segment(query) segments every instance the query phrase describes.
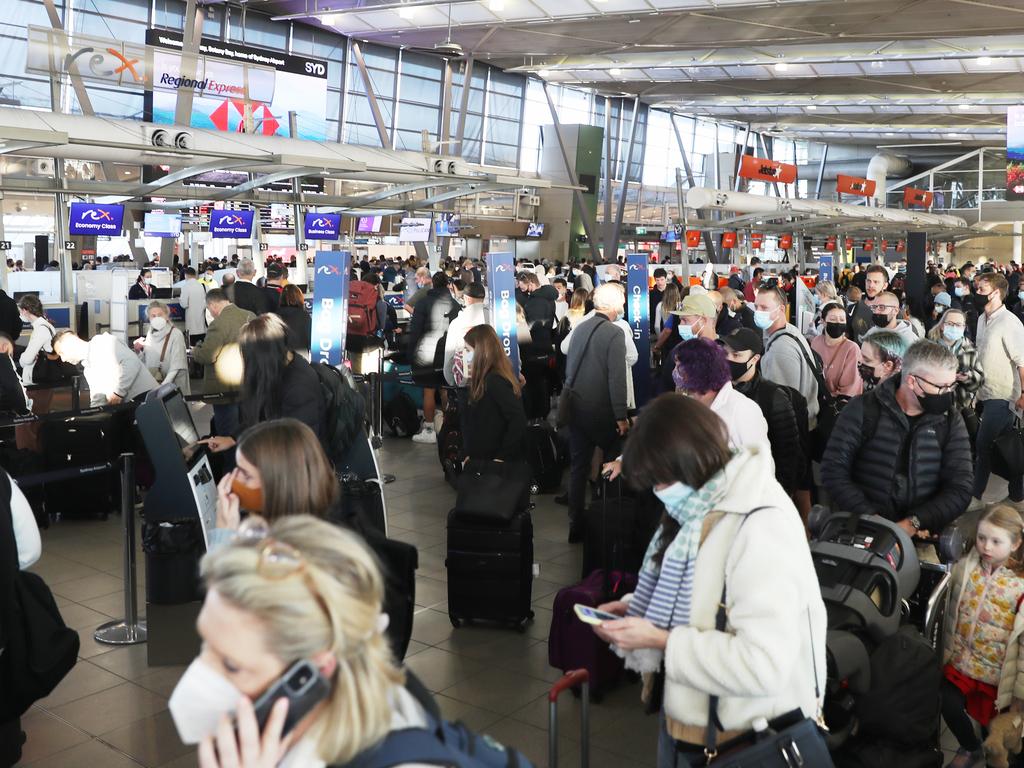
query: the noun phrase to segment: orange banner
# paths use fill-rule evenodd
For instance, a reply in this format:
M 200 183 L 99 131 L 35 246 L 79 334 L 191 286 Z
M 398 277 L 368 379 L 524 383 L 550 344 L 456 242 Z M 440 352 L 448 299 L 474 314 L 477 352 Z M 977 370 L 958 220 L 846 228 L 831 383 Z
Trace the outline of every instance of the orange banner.
M 797 181 L 797 169 L 795 165 L 744 155 L 739 170 L 739 177 L 764 181 L 774 181 L 788 184 Z
M 896 246 L 896 252 L 900 253 L 905 251 L 905 240 L 898 240 Z
M 837 192 L 844 194 L 850 194 L 864 196 L 868 197 L 874 195 L 876 188 L 876 181 L 841 174 L 837 174 Z
M 933 200 L 933 193 L 920 189 L 908 187 L 904 193 L 904 206 L 920 206 L 926 208 L 931 207 Z
M 829 236 L 826 241 L 825 246 L 825 250 L 830 251 L 835 251 L 837 244 L 837 240 L 836 236 Z
M 695 248 L 699 246 L 701 241 L 701 232 L 697 230 L 686 230 L 686 243 L 687 247 Z
M 847 237 L 845 240 L 845 250 L 852 250 L 854 246 L 854 239 L 851 237 Z
M 874 251 L 874 240 L 866 240 L 863 244 L 863 251 Z
M 723 232 L 722 237 L 721 246 L 724 248 L 732 248 L 736 246 L 737 242 L 737 232 Z
M 751 247 L 756 250 L 761 249 L 763 242 L 764 235 L 761 233 L 753 233 L 753 231 L 750 235 L 751 243 Z
M 778 241 L 778 247 L 784 250 L 788 250 L 792 247 L 793 243 L 793 234 L 785 234 L 779 236 Z
M 881 250 L 884 251 L 888 251 L 889 241 L 885 239 L 882 239 L 880 245 Z

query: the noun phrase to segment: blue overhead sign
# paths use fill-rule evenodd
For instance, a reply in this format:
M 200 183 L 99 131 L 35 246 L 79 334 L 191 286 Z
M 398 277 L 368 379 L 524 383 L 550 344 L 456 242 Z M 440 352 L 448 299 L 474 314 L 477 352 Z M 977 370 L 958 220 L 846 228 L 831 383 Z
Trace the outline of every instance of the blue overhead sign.
M 650 334 L 648 263 L 648 254 L 628 254 L 627 259 L 627 317 L 638 353 L 638 359 L 632 369 L 635 401 L 638 408 L 645 404 L 650 396 L 651 373 L 650 368 Z
M 341 215 L 340 213 L 306 213 L 304 222 L 305 240 L 339 240 Z
M 832 254 L 819 254 L 819 281 L 834 281 L 834 258 Z
M 211 210 L 210 227 L 210 234 L 215 238 L 247 239 L 251 237 L 254 211 L 250 210 L 215 210 Z
M 89 203 L 70 203 L 69 234 L 73 236 L 90 235 L 119 236 L 122 231 L 122 224 L 124 208 L 122 205 Z
M 333 366 L 342 365 L 347 332 L 348 285 L 351 263 L 350 253 L 346 251 L 318 251 L 315 258 L 314 275 L 314 296 L 312 314 L 311 354 L 313 362 L 323 362 Z
M 517 329 L 515 290 L 515 269 L 513 253 L 492 253 L 487 256 L 487 285 L 489 292 L 491 315 L 491 321 L 504 351 L 511 361 L 514 373 L 518 377 L 520 366 Z

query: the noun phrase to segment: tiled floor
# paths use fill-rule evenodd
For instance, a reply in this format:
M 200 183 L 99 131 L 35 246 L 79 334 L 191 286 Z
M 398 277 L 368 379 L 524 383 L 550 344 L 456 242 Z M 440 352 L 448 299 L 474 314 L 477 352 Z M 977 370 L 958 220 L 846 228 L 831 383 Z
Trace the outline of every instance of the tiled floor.
M 535 550 L 541 571 L 532 588 L 536 618 L 525 633 L 475 627 L 453 629 L 447 617 L 444 525 L 454 494 L 441 478 L 435 447 L 390 438 L 380 452 L 382 469 L 398 476 L 385 490 L 392 537 L 416 544 L 421 554 L 416 596 L 418 607 L 407 664 L 436 695 L 444 713 L 519 749 L 540 766 L 547 765 L 547 690 L 559 674 L 548 665 L 546 644 L 554 592 L 579 578 L 581 547 L 567 544 L 566 508 L 555 505 L 550 495 L 537 497 L 534 514 Z M 115 648 L 95 643 L 91 634 L 97 625 L 123 615 L 121 521 L 113 517 L 106 522 L 59 522 L 43 533 L 43 557 L 33 569 L 48 580 L 67 624 L 80 632 L 80 661 L 53 693 L 30 711 L 23 722 L 28 738 L 22 765 L 38 768 L 118 768 L 134 766 L 181 768 L 197 764 L 192 750 L 180 744 L 167 709 L 167 700 L 184 668 L 147 666 L 145 646 Z M 656 720 L 643 714 L 636 685 L 624 685 L 591 709 L 591 761 L 595 768 L 649 766 L 655 763 Z M 566 695 L 559 715 L 560 759 L 563 766 L 579 762 L 579 702 Z M 985 499 L 995 501 L 1006 495 L 1005 483 L 994 480 Z M 144 605 L 144 570 L 139 559 L 140 605 Z M 943 734 L 943 747 L 954 747 L 947 732 Z
M 536 558 L 541 568 L 533 590 L 535 620 L 524 633 L 476 627 L 452 628 L 447 613 L 443 526 L 455 494 L 442 480 L 435 447 L 392 438 L 386 441 L 380 455 L 383 470 L 398 476 L 385 490 L 392 537 L 416 544 L 420 552 L 416 599 L 418 606 L 407 664 L 434 693 L 447 717 L 459 720 L 519 749 L 539 765 L 547 765 L 547 690 L 560 674 L 548 666 L 546 644 L 554 592 L 579 578 L 581 547 L 567 544 L 566 508 L 555 505 L 550 495 L 538 497 L 534 517 Z M 106 522 L 61 521 L 43 532 L 43 557 L 33 569 L 48 581 L 67 623 L 79 632 L 82 645 L 78 664 L 50 697 L 38 703 L 22 721 L 28 736 L 22 765 L 38 768 L 119 768 L 133 766 L 181 768 L 197 764 L 192 750 L 179 742 L 166 703 L 184 667 L 147 667 L 145 645 L 121 648 L 100 645 L 91 638 L 96 625 L 123 616 L 121 522 L 114 516 Z M 656 721 L 642 714 L 636 685 L 626 685 L 591 708 L 591 761 L 595 768 L 652 766 L 655 759 Z M 579 762 L 579 703 L 565 695 L 560 718 L 560 763 L 571 766 Z M 144 605 L 144 569 L 139 559 L 140 605 Z

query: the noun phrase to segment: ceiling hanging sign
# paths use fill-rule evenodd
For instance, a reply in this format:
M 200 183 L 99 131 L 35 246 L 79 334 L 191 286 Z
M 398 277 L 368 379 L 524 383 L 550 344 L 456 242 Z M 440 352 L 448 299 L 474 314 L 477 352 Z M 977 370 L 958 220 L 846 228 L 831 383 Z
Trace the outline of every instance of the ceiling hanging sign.
M 784 163 L 748 155 L 743 155 L 739 172 L 740 177 L 749 179 L 789 184 L 797 181 L 797 169 L 796 165 Z
M 836 185 L 837 193 L 856 195 L 867 197 L 873 196 L 876 190 L 876 182 L 868 179 L 841 174 L 838 174 Z
M 835 251 L 837 246 L 837 240 L 836 236 L 830 236 L 826 239 L 825 246 L 825 251 Z
M 793 234 L 784 234 L 779 236 L 778 241 L 778 247 L 783 250 L 788 250 L 792 248 L 793 242 Z
M 697 230 L 686 230 L 686 243 L 687 247 L 694 248 L 698 247 L 700 245 L 701 237 L 701 232 Z
M 854 246 L 854 238 L 850 237 L 846 237 L 844 242 L 846 250 L 852 250 Z
M 882 239 L 880 243 L 880 249 L 883 251 L 887 251 L 889 246 L 889 241 L 885 239 Z
M 1024 200 L 1024 105 L 1010 105 L 1007 110 L 1007 149 L 1006 200 Z
M 875 244 L 873 240 L 866 240 L 863 244 L 863 251 L 869 252 L 874 250 L 874 246 Z
M 905 242 L 906 241 L 902 240 L 897 241 L 895 249 L 897 253 L 901 253 L 905 251 Z
M 737 232 L 724 232 L 722 235 L 721 247 L 726 248 L 734 248 L 737 243 Z
M 913 206 L 917 206 L 925 208 L 929 208 L 932 204 L 933 200 L 933 193 L 929 191 L 910 187 L 905 189 L 903 202 L 905 207 Z
M 753 231 L 750 235 L 751 248 L 757 250 L 761 249 L 763 244 L 764 236 L 762 233 L 753 233 Z

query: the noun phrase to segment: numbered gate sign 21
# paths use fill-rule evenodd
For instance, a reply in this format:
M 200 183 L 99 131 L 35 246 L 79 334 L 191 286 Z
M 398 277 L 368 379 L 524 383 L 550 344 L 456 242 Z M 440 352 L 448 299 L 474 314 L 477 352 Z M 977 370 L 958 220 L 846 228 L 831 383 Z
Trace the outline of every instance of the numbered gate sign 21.
M 0 251 L 8 251 L 12 249 L 12 245 L 11 241 L 5 240 L 0 240 Z

